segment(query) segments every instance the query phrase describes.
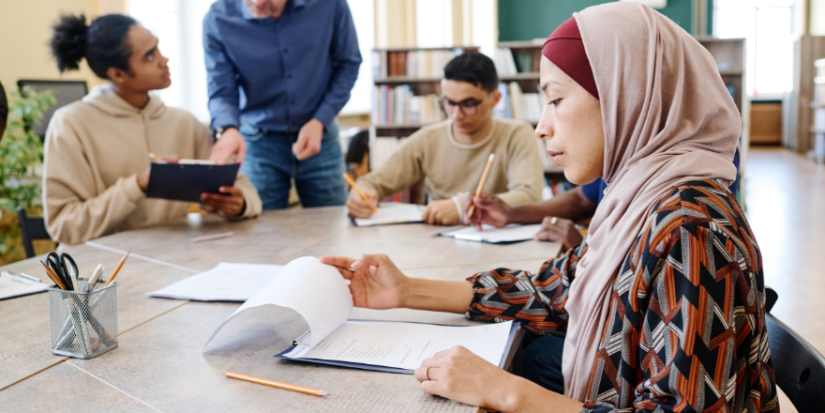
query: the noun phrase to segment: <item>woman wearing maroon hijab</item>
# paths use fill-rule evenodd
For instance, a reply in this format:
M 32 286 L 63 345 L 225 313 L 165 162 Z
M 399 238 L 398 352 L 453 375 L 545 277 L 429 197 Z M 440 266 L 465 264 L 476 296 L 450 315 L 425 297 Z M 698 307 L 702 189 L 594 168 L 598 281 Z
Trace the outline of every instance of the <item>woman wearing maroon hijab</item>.
M 554 393 L 526 379 L 509 374 L 459 346 L 436 354 L 415 371 L 423 391 L 494 411 L 589 412 L 779 412 L 765 321 L 765 296 L 760 251 L 746 219 L 728 185 L 735 178 L 734 155 L 741 123 L 736 106 L 725 88 L 711 56 L 699 43 L 666 17 L 639 3 L 617 2 L 587 8 L 558 29 L 544 46 L 540 78 L 545 105 L 536 133 L 571 182 L 584 185 L 600 177 L 609 185 L 591 223 L 588 238 L 560 258 L 547 261 L 537 273 L 501 268 L 476 274 L 463 283 L 405 277 L 386 255 L 366 255 L 357 260 L 344 257 L 322 257 L 322 262 L 335 266 L 349 280 L 355 306 L 374 308 L 409 308 L 456 312 L 481 321 L 517 320 L 534 334 L 565 336 L 561 368 L 565 394 Z

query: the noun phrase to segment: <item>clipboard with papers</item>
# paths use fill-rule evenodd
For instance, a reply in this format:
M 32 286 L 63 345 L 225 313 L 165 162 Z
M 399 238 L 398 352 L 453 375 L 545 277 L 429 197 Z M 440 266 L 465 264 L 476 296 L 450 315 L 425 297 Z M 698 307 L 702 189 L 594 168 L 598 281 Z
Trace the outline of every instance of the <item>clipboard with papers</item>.
M 218 193 L 221 186 L 234 186 L 240 164 L 217 165 L 206 163 L 167 163 L 153 162 L 151 166 L 150 175 L 146 193 L 147 197 L 193 202 L 199 202 L 201 194 L 205 192 Z
M 503 366 L 517 334 L 519 326 L 511 321 L 468 326 L 454 326 L 392 321 L 351 320 L 353 301 L 346 281 L 335 268 L 321 263 L 315 257 L 301 257 L 290 262 L 272 279 L 223 322 L 207 341 L 203 348 L 230 322 L 248 309 L 267 305 L 291 309 L 306 322 L 310 331 L 296 338 L 290 347 L 280 351 L 273 357 L 292 360 L 411 375 L 424 359 L 431 357 L 437 352 L 461 345 L 493 364 Z

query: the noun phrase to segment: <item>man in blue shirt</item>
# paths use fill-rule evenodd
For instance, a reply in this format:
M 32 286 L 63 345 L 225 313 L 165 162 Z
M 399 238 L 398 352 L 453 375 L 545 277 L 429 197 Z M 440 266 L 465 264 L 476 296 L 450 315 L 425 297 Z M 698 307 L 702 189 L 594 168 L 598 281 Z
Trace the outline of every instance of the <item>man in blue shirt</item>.
M 211 158 L 221 164 L 234 152 L 242 162 L 242 170 L 258 190 L 265 210 L 287 208 L 290 185 L 293 179 L 303 207 L 342 205 L 346 202 L 346 185 L 342 176 L 344 164 L 335 117 L 348 100 L 362 61 L 358 46 L 354 24 L 346 0 L 218 0 L 212 5 L 203 22 L 203 30 L 211 125 L 221 135 Z

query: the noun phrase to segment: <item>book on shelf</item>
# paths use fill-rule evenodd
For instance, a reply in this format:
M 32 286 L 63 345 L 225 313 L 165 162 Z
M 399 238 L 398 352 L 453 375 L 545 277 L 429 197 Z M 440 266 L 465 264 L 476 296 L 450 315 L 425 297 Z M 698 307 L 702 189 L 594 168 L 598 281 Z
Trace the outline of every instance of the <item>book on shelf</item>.
M 515 52 L 508 48 L 497 48 L 494 57 L 494 61 L 498 75 L 503 77 L 510 76 L 514 76 L 520 73 L 529 73 L 533 72 L 533 54 L 529 52 Z
M 467 51 L 475 51 L 477 48 L 454 48 L 452 49 L 425 49 L 404 51 L 378 50 L 373 50 L 373 78 L 380 79 L 391 77 L 436 78 L 443 78 L 443 68 L 453 58 Z
M 541 112 L 543 104 L 541 93 L 524 93 L 517 82 L 503 83 L 499 84 L 498 88 L 502 95 L 502 98 L 494 109 L 494 116 L 507 119 L 516 119 L 531 123 L 538 123 L 541 116 Z
M 439 102 L 439 97 L 434 94 L 419 96 L 414 95 L 413 90 L 407 85 L 377 85 L 374 90 L 373 123 L 386 125 L 401 124 L 425 124 L 439 122 L 446 119 Z
M 574 189 L 574 185 L 565 179 L 563 175 L 551 174 L 553 175 L 545 175 L 545 185 L 542 196 L 543 200 L 551 199 L 554 197 Z

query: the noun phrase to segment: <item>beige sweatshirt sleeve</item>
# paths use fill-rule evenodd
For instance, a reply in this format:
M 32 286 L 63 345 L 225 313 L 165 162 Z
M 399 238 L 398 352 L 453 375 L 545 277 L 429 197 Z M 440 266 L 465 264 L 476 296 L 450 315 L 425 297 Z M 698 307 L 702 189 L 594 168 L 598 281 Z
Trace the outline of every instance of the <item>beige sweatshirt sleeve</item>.
M 243 219 L 257 217 L 262 211 L 262 202 L 256 189 L 245 175 L 239 171 L 234 186 L 241 190 L 246 204 L 244 212 L 240 217 L 232 217 L 221 213 L 220 215 L 231 220 Z M 196 134 L 194 143 L 196 146 L 195 151 L 197 159 L 209 159 L 213 145 L 209 134 L 209 130 L 201 124 L 193 117 L 193 119 L 197 124 L 195 126 Z
M 355 183 L 364 191 L 371 189 L 376 191 L 379 200 L 399 192 L 420 181 L 423 177 L 422 161 L 426 148 L 426 140 L 423 134 L 415 133 L 382 165 L 377 169 L 358 179 Z
M 509 205 L 513 206 L 541 200 L 541 195 L 543 183 L 543 170 L 539 153 L 537 149 L 536 138 L 529 125 L 525 124 L 515 130 L 508 149 L 509 153 L 509 158 L 507 175 L 508 183 L 508 192 L 498 194 L 499 198 Z
M 113 232 L 124 219 L 136 209 L 139 202 L 146 197 L 138 185 L 135 174 L 118 179 L 115 184 L 97 195 L 95 187 L 96 178 L 84 154 L 83 148 L 73 126 L 58 111 L 52 119 L 48 129 L 46 139 L 43 178 L 43 196 L 44 216 L 48 232 L 58 242 L 73 245 Z

